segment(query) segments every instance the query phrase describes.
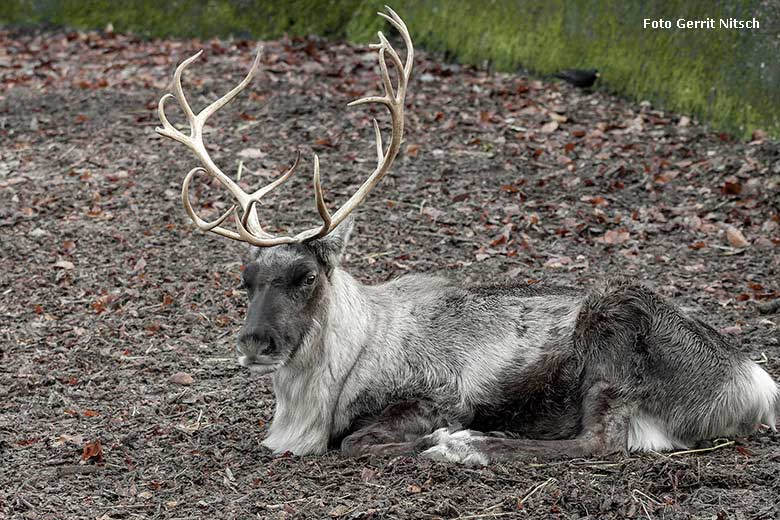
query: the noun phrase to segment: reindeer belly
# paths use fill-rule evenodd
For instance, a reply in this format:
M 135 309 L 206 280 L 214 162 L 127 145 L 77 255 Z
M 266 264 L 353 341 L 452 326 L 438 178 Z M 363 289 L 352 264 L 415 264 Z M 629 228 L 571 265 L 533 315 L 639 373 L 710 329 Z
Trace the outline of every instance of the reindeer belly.
M 579 308 L 567 302 L 529 298 L 514 308 L 515 313 L 507 313 L 503 326 L 494 333 L 483 333 L 464 360 L 460 376 L 461 399 L 474 417 L 473 429 L 485 431 L 497 430 L 543 438 L 563 438 L 575 435 L 578 424 L 578 415 L 580 361 L 574 349 L 573 334 Z
M 521 369 L 511 370 L 495 385 L 495 401 L 482 403 L 474 408 L 474 418 L 469 428 L 482 431 L 500 431 L 519 436 L 543 439 L 555 439 L 570 438 L 577 434 L 580 426 L 580 414 L 581 390 L 579 385 L 581 365 L 569 348 L 568 353 L 560 351 L 547 353 L 534 363 Z

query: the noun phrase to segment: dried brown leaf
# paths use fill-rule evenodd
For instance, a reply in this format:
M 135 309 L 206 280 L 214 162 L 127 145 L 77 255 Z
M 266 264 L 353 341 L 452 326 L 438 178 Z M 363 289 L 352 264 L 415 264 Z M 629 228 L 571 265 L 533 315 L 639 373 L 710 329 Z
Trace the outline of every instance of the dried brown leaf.
M 612 230 L 608 230 L 603 236 L 596 239 L 596 241 L 607 244 L 620 244 L 625 242 L 630 238 L 630 234 L 627 230 L 623 229 L 616 229 Z
M 100 440 L 95 440 L 86 443 L 82 449 L 81 461 L 85 463 L 91 461 L 99 464 L 103 462 L 103 451 L 102 446 Z
M 374 482 L 377 478 L 377 472 L 370 468 L 366 467 L 361 471 L 361 475 L 360 477 L 361 481 L 366 482 Z
M 171 383 L 175 384 L 188 386 L 194 383 L 194 380 L 192 376 L 185 372 L 177 372 L 171 376 L 170 381 Z
M 726 181 L 721 188 L 721 193 L 729 195 L 739 195 L 742 191 L 742 184 L 737 181 L 732 182 Z
M 725 229 L 725 234 L 727 239 L 729 243 L 732 247 L 741 248 L 747 247 L 750 244 L 743 234 L 739 229 L 732 225 L 728 225 Z
M 268 154 L 256 148 L 245 148 L 238 152 L 238 156 L 245 159 L 260 159 L 265 158 Z

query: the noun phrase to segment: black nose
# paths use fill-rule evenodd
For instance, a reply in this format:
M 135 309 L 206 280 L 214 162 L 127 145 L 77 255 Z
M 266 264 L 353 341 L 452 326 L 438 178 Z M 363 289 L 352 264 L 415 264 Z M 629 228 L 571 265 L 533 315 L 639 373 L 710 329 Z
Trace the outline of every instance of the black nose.
M 271 333 L 267 331 L 250 330 L 241 333 L 239 337 L 239 351 L 251 359 L 261 355 L 268 355 L 277 352 L 277 343 Z

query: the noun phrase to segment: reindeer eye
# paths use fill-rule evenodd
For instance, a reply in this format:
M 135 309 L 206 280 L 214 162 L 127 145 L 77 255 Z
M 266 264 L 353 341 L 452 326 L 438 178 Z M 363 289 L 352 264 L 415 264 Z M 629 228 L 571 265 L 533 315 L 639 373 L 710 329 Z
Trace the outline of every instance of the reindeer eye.
M 316 280 L 316 275 L 317 274 L 311 273 L 305 277 L 303 281 L 304 285 L 310 286 L 313 285 Z

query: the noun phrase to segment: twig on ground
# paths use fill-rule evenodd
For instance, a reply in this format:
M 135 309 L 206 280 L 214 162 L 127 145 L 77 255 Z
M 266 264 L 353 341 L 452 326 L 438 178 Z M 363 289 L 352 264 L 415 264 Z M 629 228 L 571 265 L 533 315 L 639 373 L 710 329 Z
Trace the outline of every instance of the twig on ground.
M 243 172 L 244 164 L 243 160 L 239 160 L 237 170 L 236 176 L 236 180 L 237 182 L 241 180 L 242 172 Z
M 691 454 L 698 453 L 709 452 L 717 450 L 726 447 L 734 445 L 736 443 L 733 441 L 727 441 L 715 445 L 715 446 L 705 448 L 685 450 L 669 453 L 668 457 L 678 456 Z
M 519 513 L 515 512 L 497 512 L 495 513 L 482 513 L 473 515 L 461 516 L 456 518 L 455 520 L 465 520 L 469 519 L 501 517 L 503 516 L 516 515 Z
M 89 474 L 98 472 L 102 470 L 104 466 L 92 465 L 70 465 L 57 468 L 57 474 L 61 476 L 67 475 L 80 474 Z
M 648 520 L 652 520 L 652 517 L 651 517 L 644 500 L 643 500 L 635 495 L 639 495 L 645 498 L 656 505 L 663 505 L 658 499 L 647 494 L 637 489 L 633 489 L 631 493 L 632 499 L 640 504 Z
M 527 500 L 533 495 L 552 482 L 556 481 L 556 478 L 550 477 L 544 482 L 536 486 L 527 494 L 519 502 L 519 504 L 524 504 L 526 500 Z

